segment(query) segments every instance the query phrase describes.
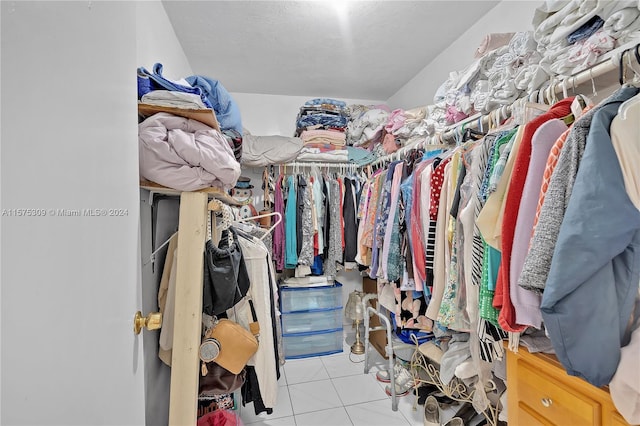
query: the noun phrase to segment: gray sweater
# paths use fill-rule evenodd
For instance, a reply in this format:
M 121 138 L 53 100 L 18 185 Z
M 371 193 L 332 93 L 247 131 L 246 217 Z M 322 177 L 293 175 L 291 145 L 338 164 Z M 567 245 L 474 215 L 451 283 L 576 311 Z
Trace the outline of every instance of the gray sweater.
M 548 187 L 531 241 L 529 251 L 525 259 L 522 271 L 518 283 L 521 287 L 541 294 L 545 287 L 551 264 L 552 257 L 560 228 L 571 194 L 581 158 L 584 152 L 587 137 L 594 113 L 598 110 L 598 105 L 587 112 L 575 122 L 561 150 L 557 164 L 551 176 Z

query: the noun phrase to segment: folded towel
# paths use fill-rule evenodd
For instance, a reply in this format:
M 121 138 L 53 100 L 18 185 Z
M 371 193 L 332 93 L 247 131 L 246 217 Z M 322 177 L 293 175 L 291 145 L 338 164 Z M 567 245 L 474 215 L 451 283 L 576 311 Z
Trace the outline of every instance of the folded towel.
M 619 39 L 634 31 L 640 30 L 640 19 L 638 19 L 640 15 L 640 10 L 636 7 L 630 7 L 618 11 L 611 15 L 604 23 L 603 30 L 604 30 L 615 39 Z
M 365 149 L 357 147 L 353 147 L 347 146 L 346 148 L 348 152 L 348 156 L 349 162 L 357 164 L 359 166 L 363 166 L 371 163 L 376 160 L 377 157 L 369 151 Z
M 334 151 L 330 153 L 303 152 L 304 148 L 298 156 L 296 160 L 298 161 L 317 162 L 348 162 L 348 152 L 345 148 L 345 150 Z
M 486 35 L 481 42 L 479 46 L 476 50 L 474 57 L 476 58 L 480 58 L 489 52 L 503 46 L 507 45 L 515 33 L 492 33 Z
M 385 129 L 387 133 L 393 133 L 393 131 L 398 129 L 404 125 L 405 118 L 404 114 L 404 110 L 400 109 L 396 109 L 391 112 L 388 118 L 387 122 L 385 125 Z
M 532 64 L 526 67 L 522 67 L 514 77 L 514 82 L 517 89 L 530 93 L 538 89 L 543 85 L 545 81 L 549 80 L 550 76 L 540 64 Z
M 202 101 L 200 95 L 183 92 L 164 90 L 154 90 L 142 96 L 141 101 L 142 103 L 159 106 L 163 106 L 187 109 L 207 109 L 207 108 Z
M 344 146 L 346 143 L 346 136 L 344 132 L 337 131 L 331 130 L 325 130 L 318 129 L 314 130 L 305 130 L 301 133 L 300 137 L 305 144 L 313 142 L 316 143 L 326 143 L 340 146 Z
M 601 29 L 586 40 L 582 44 L 578 44 L 570 49 L 570 54 L 568 62 L 574 66 L 572 73 L 574 74 L 595 65 L 598 57 L 612 50 L 615 46 L 615 39 L 608 34 L 607 31 Z
M 349 122 L 347 130 L 349 145 L 358 146 L 363 146 L 381 132 L 388 119 L 389 112 L 379 108 L 375 108 L 367 111 L 356 119 Z

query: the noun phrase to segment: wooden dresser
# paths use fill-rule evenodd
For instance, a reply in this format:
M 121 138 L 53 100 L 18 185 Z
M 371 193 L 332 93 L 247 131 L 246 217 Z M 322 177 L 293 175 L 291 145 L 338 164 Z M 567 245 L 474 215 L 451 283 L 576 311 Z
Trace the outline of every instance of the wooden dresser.
M 554 355 L 538 353 L 530 354 L 525 347 L 519 347 L 519 354 L 507 350 L 507 378 L 508 424 L 516 426 L 550 425 L 567 426 L 593 425 L 612 426 L 629 425 L 617 411 L 606 387 L 598 388 L 580 378 L 568 375 L 561 364 Z

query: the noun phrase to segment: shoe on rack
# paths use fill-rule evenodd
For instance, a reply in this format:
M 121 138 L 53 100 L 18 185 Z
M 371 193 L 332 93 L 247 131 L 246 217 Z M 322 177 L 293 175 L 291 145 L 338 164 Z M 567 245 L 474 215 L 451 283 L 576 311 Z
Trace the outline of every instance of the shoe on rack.
M 440 410 L 438 402 L 435 397 L 430 395 L 425 399 L 424 410 L 424 426 L 440 426 Z
M 376 379 L 381 382 L 385 383 L 389 383 L 390 379 L 389 370 L 381 370 L 376 373 Z M 397 377 L 402 371 L 407 369 L 398 361 L 396 361 L 393 368 L 394 372 L 394 376 Z
M 433 393 L 439 391 L 438 386 L 428 383 L 423 383 L 418 387 L 414 389 L 414 394 L 418 397 L 417 405 L 424 405 L 427 397 Z
M 465 424 L 461 418 L 457 417 L 453 417 L 442 426 L 465 426 Z
M 406 368 L 402 367 L 401 371 L 394 377 L 395 381 L 395 388 L 396 396 L 404 396 L 408 395 L 411 391 L 414 385 L 413 377 Z M 385 388 L 387 395 L 391 396 L 392 394 L 391 386 L 387 385 Z
M 479 414 L 470 402 L 465 402 L 456 412 L 453 417 L 457 417 L 463 420 L 463 424 L 471 424 L 471 420 L 473 420 Z
M 439 404 L 442 409 L 445 409 L 453 405 L 457 405 L 458 403 L 459 402 L 449 397 L 443 393 L 441 392 L 437 392 L 432 394 L 435 397 Z

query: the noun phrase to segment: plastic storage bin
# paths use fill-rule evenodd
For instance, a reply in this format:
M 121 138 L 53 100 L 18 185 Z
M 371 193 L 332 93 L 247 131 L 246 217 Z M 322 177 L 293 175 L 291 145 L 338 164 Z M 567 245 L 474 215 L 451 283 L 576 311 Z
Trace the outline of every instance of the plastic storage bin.
M 334 308 L 332 309 L 318 310 L 306 312 L 294 312 L 282 314 L 282 334 L 314 332 L 312 331 L 334 330 L 342 327 L 343 319 L 343 312 L 342 308 Z
M 282 313 L 295 312 L 305 312 L 313 310 L 318 310 L 338 308 L 342 308 L 342 283 L 335 282 L 334 284 L 329 286 L 307 287 L 288 287 L 284 286 L 280 288 L 281 310 Z
M 287 335 L 283 334 L 283 338 L 284 354 L 286 359 L 293 359 L 325 355 L 342 352 L 343 350 L 343 330 L 341 329 L 307 333 L 302 333 Z

